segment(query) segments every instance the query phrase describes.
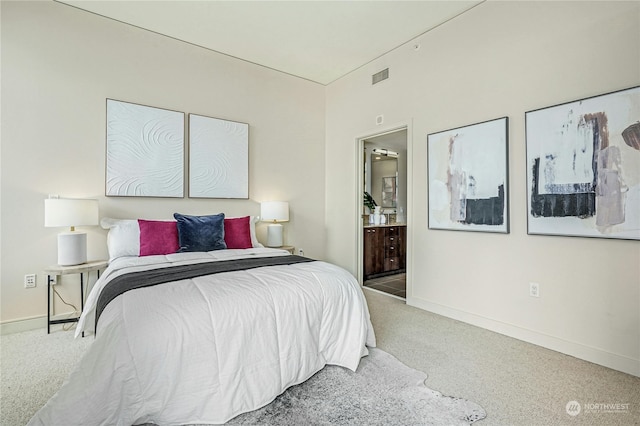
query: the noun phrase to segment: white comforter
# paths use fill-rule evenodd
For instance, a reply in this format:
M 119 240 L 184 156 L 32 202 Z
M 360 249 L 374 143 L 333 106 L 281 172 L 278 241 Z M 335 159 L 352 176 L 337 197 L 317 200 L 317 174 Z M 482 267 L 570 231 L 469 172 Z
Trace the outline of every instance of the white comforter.
M 305 381 L 326 364 L 340 365 L 355 371 L 361 357 L 368 353 L 365 345 L 376 346 L 365 298 L 355 279 L 342 268 L 323 262 L 310 262 L 211 275 L 129 291 L 117 297 L 105 309 L 100 317 L 95 340 L 63 386 L 31 420 L 29 425 L 130 425 L 148 422 L 160 425 L 177 425 L 189 423 L 223 423 L 239 414 L 264 406 L 289 387 Z M 289 255 L 285 251 L 269 249 L 250 249 L 117 259 L 110 265 L 90 293 L 76 333 L 93 331 L 95 307 L 99 291 L 110 279 L 123 273 L 180 264 L 254 256 Z

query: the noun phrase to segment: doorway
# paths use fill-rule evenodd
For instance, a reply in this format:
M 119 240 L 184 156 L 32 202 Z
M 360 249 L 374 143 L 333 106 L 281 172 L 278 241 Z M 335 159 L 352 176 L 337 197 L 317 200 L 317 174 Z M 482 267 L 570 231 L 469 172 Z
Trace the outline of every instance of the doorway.
M 360 215 L 359 250 L 359 276 L 364 287 L 406 300 L 407 294 L 407 250 L 408 244 L 407 221 L 409 185 L 408 160 L 408 125 L 362 138 L 358 142 L 360 168 L 359 177 L 359 194 L 363 200 L 358 210 Z

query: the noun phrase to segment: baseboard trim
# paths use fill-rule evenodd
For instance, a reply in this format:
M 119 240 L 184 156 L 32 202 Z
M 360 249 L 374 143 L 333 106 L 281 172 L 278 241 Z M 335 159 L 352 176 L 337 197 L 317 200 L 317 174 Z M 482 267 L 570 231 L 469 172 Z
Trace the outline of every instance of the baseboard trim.
M 640 360 L 627 357 L 612 353 L 575 342 L 569 341 L 553 336 L 547 335 L 511 324 L 502 322 L 440 304 L 409 296 L 406 300 L 408 305 L 412 306 L 440 315 L 476 326 L 549 349 L 622 372 L 640 377 Z
M 0 335 L 10 334 L 38 329 L 45 329 L 46 332 L 47 319 L 46 316 L 39 316 L 37 317 L 25 318 L 17 320 L 7 321 L 0 323 Z
M 2 322 L 0 324 L 0 335 L 10 334 L 28 331 L 39 329 L 43 329 L 46 334 L 47 320 L 46 314 L 42 316 L 37 316 Z M 51 320 L 69 318 L 73 312 L 54 315 Z M 52 327 L 59 327 L 59 325 L 52 325 Z

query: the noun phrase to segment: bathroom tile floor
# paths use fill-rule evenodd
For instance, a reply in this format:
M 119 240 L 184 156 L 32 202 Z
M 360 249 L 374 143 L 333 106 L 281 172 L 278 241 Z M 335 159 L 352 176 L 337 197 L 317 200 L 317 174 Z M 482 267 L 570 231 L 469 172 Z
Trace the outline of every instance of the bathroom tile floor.
M 363 285 L 367 287 L 372 288 L 387 293 L 403 298 L 406 298 L 406 276 L 405 272 L 400 274 L 397 274 L 366 280 Z

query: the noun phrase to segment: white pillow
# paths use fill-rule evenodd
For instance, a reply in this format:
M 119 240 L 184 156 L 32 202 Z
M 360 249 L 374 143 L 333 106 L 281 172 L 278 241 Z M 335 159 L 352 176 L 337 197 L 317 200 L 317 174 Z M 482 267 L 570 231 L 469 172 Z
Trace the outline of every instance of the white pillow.
M 137 220 L 124 220 L 107 218 L 103 218 L 100 223 L 103 229 L 108 229 L 107 243 L 108 247 L 110 262 L 119 257 L 132 256 L 139 256 L 140 250 L 140 232 Z
M 259 221 L 259 217 L 257 216 L 250 216 L 250 230 L 251 240 L 253 248 L 263 248 L 264 246 L 257 240 L 255 228 L 255 224 Z

